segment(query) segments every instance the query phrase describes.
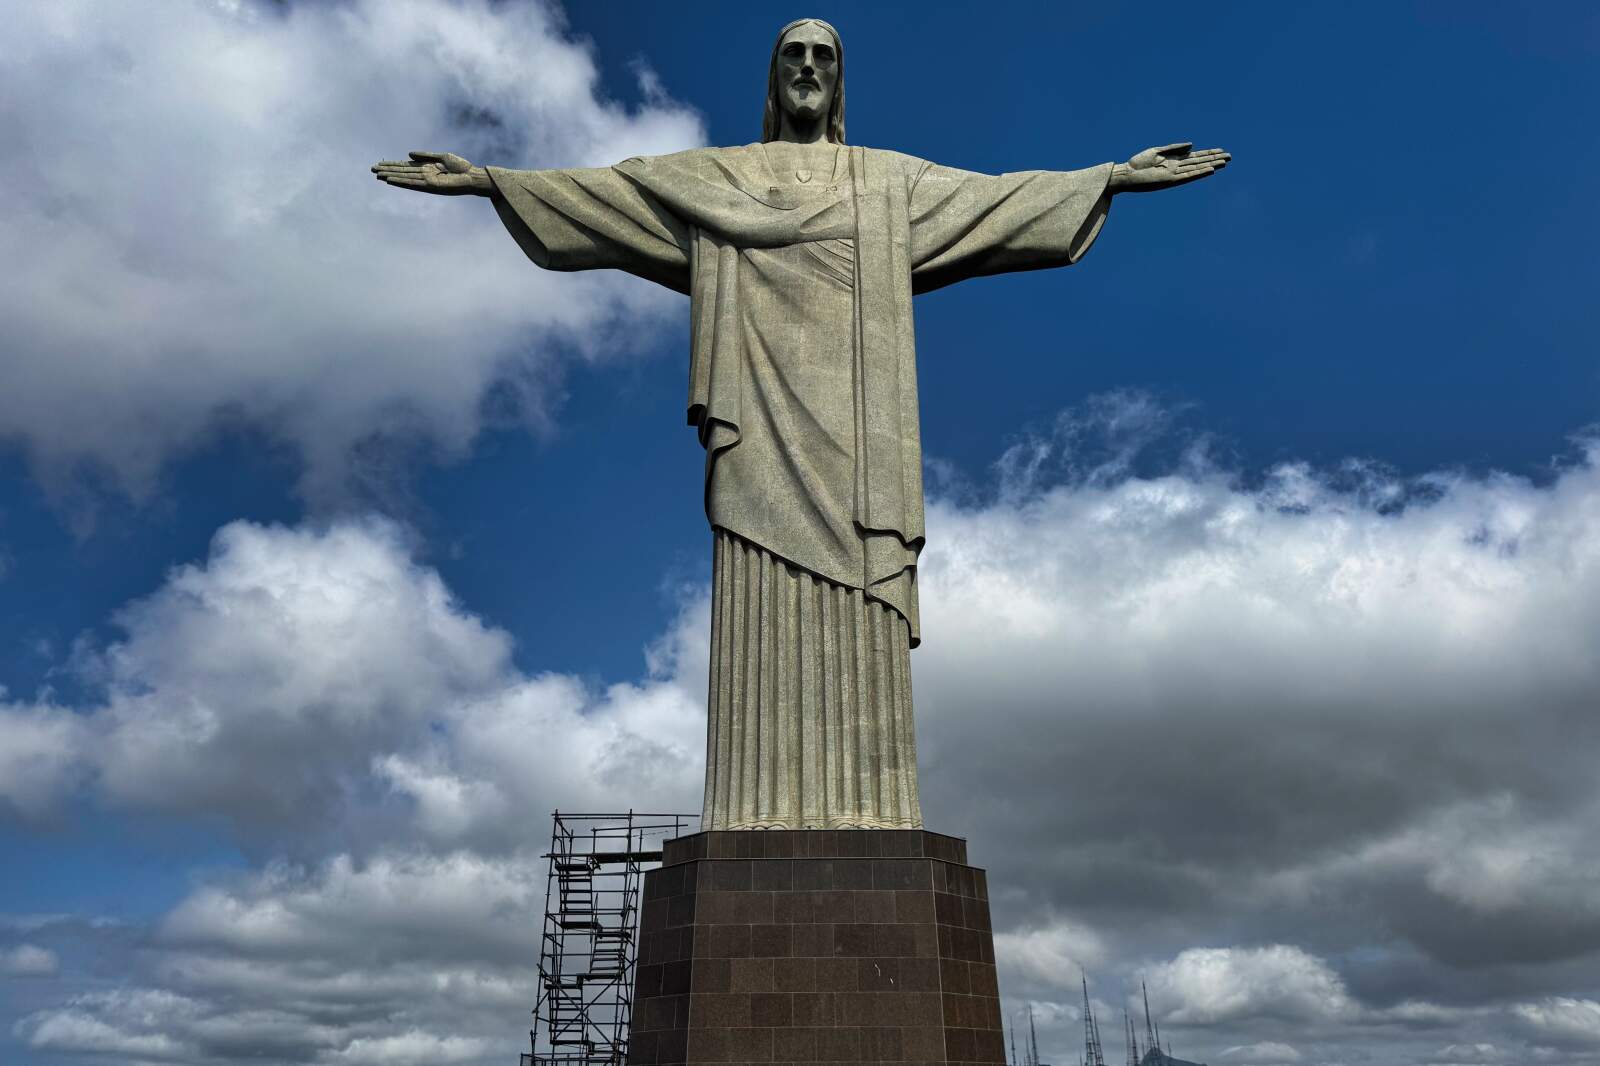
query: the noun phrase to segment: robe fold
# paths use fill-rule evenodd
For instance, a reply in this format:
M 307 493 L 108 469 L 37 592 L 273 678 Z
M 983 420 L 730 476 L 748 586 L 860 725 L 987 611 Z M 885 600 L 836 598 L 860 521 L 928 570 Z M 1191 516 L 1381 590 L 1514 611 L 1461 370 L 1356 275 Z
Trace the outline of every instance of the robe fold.
M 920 641 L 915 565 L 925 539 L 912 297 L 970 277 L 1073 264 L 1088 250 L 1107 216 L 1111 164 L 1073 172 L 1032 171 L 994 176 L 956 170 L 890 151 L 840 146 L 832 172 L 801 184 L 772 170 L 762 144 L 635 158 L 607 168 L 531 171 L 490 168 L 498 214 L 531 261 L 550 270 L 621 269 L 691 296 L 688 417 L 706 451 L 705 508 L 711 526 L 774 558 L 891 609 L 903 622 L 907 648 Z M 896 744 L 872 745 L 874 767 L 828 771 L 899 777 L 880 788 L 858 789 L 848 811 L 811 801 L 823 785 L 802 783 L 792 802 L 779 802 L 771 781 L 750 785 L 765 806 L 734 798 L 713 818 L 715 731 L 733 721 L 713 708 L 709 725 L 706 829 L 742 825 L 920 825 L 912 747 L 908 800 L 902 753 L 892 767 L 883 761 Z M 901 665 L 885 662 L 882 676 L 898 677 Z

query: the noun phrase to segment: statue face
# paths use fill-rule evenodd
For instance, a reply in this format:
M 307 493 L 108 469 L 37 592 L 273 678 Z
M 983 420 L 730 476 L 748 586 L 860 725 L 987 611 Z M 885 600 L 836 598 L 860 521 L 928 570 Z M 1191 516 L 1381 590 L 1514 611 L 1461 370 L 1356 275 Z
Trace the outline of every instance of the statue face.
M 784 110 L 793 118 L 810 121 L 826 117 L 833 99 L 838 76 L 838 58 L 832 34 L 819 25 L 808 23 L 795 28 L 785 35 L 778 52 L 777 73 L 780 101 Z

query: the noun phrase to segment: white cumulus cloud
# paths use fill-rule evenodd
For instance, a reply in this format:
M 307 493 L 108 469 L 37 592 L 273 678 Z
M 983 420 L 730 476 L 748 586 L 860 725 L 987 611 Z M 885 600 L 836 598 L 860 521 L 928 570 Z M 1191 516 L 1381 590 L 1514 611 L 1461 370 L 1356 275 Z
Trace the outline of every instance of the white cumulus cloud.
M 36 1013 L 21 1020 L 15 1029 L 32 1047 L 65 1052 L 87 1052 L 121 1056 L 135 1060 L 173 1059 L 194 1053 L 194 1047 L 166 1031 L 174 1022 L 194 1020 L 200 1011 L 196 1001 L 162 990 L 138 989 L 86 994 L 75 998 L 63 1008 Z
M 1018 928 L 994 933 L 996 956 L 1010 976 L 1020 981 L 1061 989 L 1067 988 L 1076 983 L 1081 973 L 1099 966 L 1105 960 L 1107 948 L 1103 938 L 1091 928 L 1058 919 L 1046 926 Z
M 367 0 L 341 4 L 177 3 L 158 7 L 61 0 L 9 8 L 0 67 L 0 176 L 9 192 L 0 238 L 14 261 L 28 263 L 0 288 L 0 318 L 6 322 L 6 387 L 0 391 L 0 437 L 17 439 L 57 490 L 85 466 L 136 494 L 148 491 L 164 462 L 222 426 L 246 424 L 295 449 L 306 462 L 305 489 L 320 500 L 347 489 L 356 455 L 387 434 L 458 456 L 477 430 L 492 386 L 521 419 L 546 420 L 558 343 L 609 351 L 676 306 L 675 299 L 619 275 L 552 276 L 527 264 L 484 200 L 412 195 L 377 184 L 367 167 L 415 148 L 446 149 L 505 166 L 591 166 L 701 143 L 701 122 L 654 84 L 635 110 L 602 98 L 591 51 L 567 36 L 558 7 L 542 2 Z
M 1514 1015 L 1530 1029 L 1544 1039 L 1592 1048 L 1600 1046 L 1600 1000 L 1569 997 L 1550 997 L 1539 1002 L 1519 1004 L 1513 1008 Z
M 1355 1008 L 1340 977 L 1324 961 L 1292 945 L 1273 945 L 1265 947 L 1202 948 L 1186 949 L 1169 962 L 1153 967 L 1148 979 L 1152 1003 L 1176 1022 L 1208 1024 L 1254 1017 L 1272 1017 L 1303 1021 L 1319 1021 L 1349 1015 Z
M 356 829 L 368 845 L 421 835 L 445 849 L 465 843 L 499 850 L 519 848 L 554 805 L 608 810 L 620 796 L 640 809 L 693 809 L 703 773 L 705 598 L 696 592 L 658 645 L 640 651 L 652 668 L 646 679 L 599 688 L 565 675 L 524 676 L 512 666 L 510 635 L 484 624 L 456 602 L 435 571 L 414 561 L 401 527 L 375 518 L 298 529 L 234 523 L 218 531 L 205 562 L 176 567 L 159 590 L 116 613 L 122 638 L 79 659 L 105 692 L 98 706 L 5 709 L 0 728 L 17 741 L 3 762 L 2 794 L 37 816 L 66 795 L 66 782 L 92 781 L 94 796 L 111 805 L 228 821 L 248 839 L 307 854 Z
M 427 1066 L 478 1060 L 494 1048 L 491 1042 L 480 1038 L 457 1036 L 439 1036 L 414 1029 L 394 1036 L 357 1038 L 341 1049 L 328 1057 L 328 1061 L 356 1066 Z
M 176 568 L 160 591 L 121 610 L 116 620 L 127 636 L 98 656 L 109 698 L 92 716 L 95 739 L 89 751 L 106 795 L 119 802 L 177 810 L 207 810 L 248 822 L 309 821 L 367 778 L 371 753 L 414 742 L 458 700 L 506 684 L 511 640 L 460 609 L 434 572 L 413 563 L 396 526 L 375 522 L 338 525 L 321 530 L 232 525 L 218 532 L 207 563 Z
M 311 871 L 276 865 L 240 882 L 204 887 L 187 898 L 165 918 L 160 935 L 164 942 L 279 958 L 344 957 L 390 957 L 460 963 L 487 960 L 524 961 L 537 955 L 539 927 L 525 918 L 542 907 L 546 871 L 537 860 L 497 860 L 466 853 L 441 855 L 402 853 L 359 862 L 340 854 Z
M 70 711 L 59 707 L 0 703 L 0 811 L 7 805 L 25 816 L 40 816 L 51 810 L 74 783 L 79 772 L 78 759 L 81 723 Z

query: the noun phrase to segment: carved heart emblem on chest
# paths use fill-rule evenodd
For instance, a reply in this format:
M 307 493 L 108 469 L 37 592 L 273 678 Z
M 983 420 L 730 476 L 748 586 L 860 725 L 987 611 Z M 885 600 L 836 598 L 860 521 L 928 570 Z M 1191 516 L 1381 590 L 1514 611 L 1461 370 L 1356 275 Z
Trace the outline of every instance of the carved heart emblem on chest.
M 795 170 L 795 176 L 800 183 L 808 183 L 811 179 L 813 175 L 813 171 L 809 170 Z

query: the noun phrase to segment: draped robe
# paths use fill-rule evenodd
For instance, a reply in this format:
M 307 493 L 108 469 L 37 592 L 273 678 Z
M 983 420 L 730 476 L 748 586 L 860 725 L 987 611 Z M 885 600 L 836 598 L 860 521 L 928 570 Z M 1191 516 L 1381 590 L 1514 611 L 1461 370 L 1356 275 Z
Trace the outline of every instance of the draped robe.
M 549 270 L 619 268 L 692 297 L 688 417 L 706 451 L 705 510 L 714 531 L 713 632 L 704 828 L 921 827 L 906 653 L 921 640 L 915 566 L 925 538 L 911 297 L 970 277 L 1074 264 L 1095 239 L 1108 211 L 1110 164 L 1072 172 L 1033 171 L 991 176 L 949 168 L 890 151 L 838 146 L 832 170 L 802 183 L 774 171 L 761 144 L 629 159 L 613 167 L 528 172 L 489 167 L 498 214 L 530 260 Z

